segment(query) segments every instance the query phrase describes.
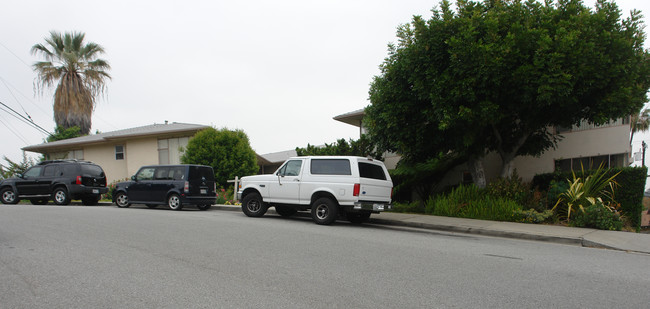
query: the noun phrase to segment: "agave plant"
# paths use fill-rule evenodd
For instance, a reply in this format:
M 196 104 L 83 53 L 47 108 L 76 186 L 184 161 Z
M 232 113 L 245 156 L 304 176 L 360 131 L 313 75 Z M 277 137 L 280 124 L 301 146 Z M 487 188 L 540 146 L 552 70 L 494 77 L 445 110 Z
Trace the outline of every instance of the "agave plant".
M 552 209 L 554 212 L 562 203 L 566 204 L 567 218 L 568 222 L 572 212 L 579 210 L 583 212 L 586 207 L 599 203 L 611 211 L 613 207 L 607 207 L 607 203 L 603 202 L 603 198 L 609 202 L 614 202 L 614 190 L 618 183 L 614 180 L 620 172 L 607 178 L 607 171 L 602 165 L 590 175 L 584 177 L 585 173 L 584 168 L 582 168 L 582 174 L 584 178 L 578 177 L 572 172 L 572 180 L 567 179 L 570 185 L 568 189 L 564 192 L 560 193 L 558 201 Z

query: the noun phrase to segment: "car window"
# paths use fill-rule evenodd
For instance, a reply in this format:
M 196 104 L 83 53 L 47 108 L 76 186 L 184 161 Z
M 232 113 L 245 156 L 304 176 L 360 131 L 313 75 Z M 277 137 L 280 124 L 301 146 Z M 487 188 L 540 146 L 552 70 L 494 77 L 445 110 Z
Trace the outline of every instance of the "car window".
M 300 173 L 302 162 L 302 160 L 290 160 L 282 167 L 278 173 L 279 176 L 298 176 Z
M 311 174 L 318 175 L 351 175 L 350 163 L 348 159 L 312 159 L 310 168 Z
M 43 176 L 48 177 L 58 176 L 61 168 L 60 165 L 47 165 L 46 167 L 45 165 L 43 172 Z
M 170 172 L 170 168 L 168 167 L 158 167 L 155 172 L 154 180 L 169 180 L 172 178 L 169 176 Z
M 78 171 L 78 165 L 74 164 L 63 164 L 63 175 L 66 176 L 76 176 L 79 174 Z
M 386 180 L 386 176 L 383 168 L 379 165 L 369 163 L 359 162 L 359 169 L 360 177 L 367 178 L 382 180 Z
M 185 179 L 184 168 L 180 167 L 174 167 L 173 169 L 172 167 L 169 173 L 169 177 L 174 180 L 183 180 Z
M 43 166 L 35 166 L 26 171 L 23 175 L 25 177 L 36 177 L 40 176 Z
M 136 179 L 139 180 L 152 180 L 154 175 L 155 168 L 153 167 L 147 167 L 149 168 L 144 168 L 140 169 L 136 175 Z
M 82 164 L 81 167 L 82 174 L 91 176 L 96 177 L 104 177 L 104 173 L 101 167 L 97 165 L 91 164 Z
M 190 180 L 199 179 L 205 178 L 206 180 L 213 181 L 214 179 L 214 172 L 212 168 L 211 167 L 203 166 L 190 166 L 189 173 Z

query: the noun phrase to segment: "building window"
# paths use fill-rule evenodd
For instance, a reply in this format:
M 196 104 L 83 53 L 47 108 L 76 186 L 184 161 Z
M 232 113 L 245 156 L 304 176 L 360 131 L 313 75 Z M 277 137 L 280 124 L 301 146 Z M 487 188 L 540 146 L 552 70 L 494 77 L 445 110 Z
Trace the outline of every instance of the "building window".
M 187 146 L 190 137 L 182 137 L 178 138 L 160 139 L 158 141 L 158 148 L 159 164 L 180 164 L 180 158 L 182 155 L 184 150 Z
M 555 171 L 565 171 L 580 170 L 583 168 L 586 170 L 592 169 L 596 169 L 601 166 L 605 168 L 623 167 L 627 165 L 626 161 L 627 155 L 623 153 L 624 154 L 598 155 L 600 156 L 583 157 L 555 160 Z
M 83 160 L 84 158 L 84 154 L 83 150 L 73 150 L 68 152 L 67 159 L 72 159 Z
M 122 145 L 116 145 L 115 148 L 115 159 L 118 160 L 124 160 L 125 155 L 124 152 L 124 146 Z

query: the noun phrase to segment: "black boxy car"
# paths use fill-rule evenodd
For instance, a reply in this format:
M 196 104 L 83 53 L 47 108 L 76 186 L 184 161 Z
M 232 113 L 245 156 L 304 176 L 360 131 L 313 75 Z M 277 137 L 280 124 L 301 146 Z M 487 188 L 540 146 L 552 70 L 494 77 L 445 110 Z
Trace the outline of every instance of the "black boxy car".
M 108 192 L 106 185 L 106 175 L 100 166 L 88 161 L 70 160 L 54 160 L 50 161 L 44 161 L 26 170 L 23 174 L 0 181 L 0 201 L 4 204 L 16 204 L 22 199 L 29 199 L 33 205 L 45 205 L 51 198 L 56 205 L 68 205 L 70 201 L 80 199 L 84 205 L 96 205 L 102 194 Z
M 145 204 L 151 208 L 166 204 L 173 210 L 181 210 L 184 205 L 195 205 L 202 210 L 208 210 L 216 201 L 216 184 L 212 167 L 200 165 L 154 165 L 141 167 L 135 175 L 131 177 L 131 181 L 117 183 L 113 193 L 113 202 L 120 208 L 128 207 L 132 204 Z

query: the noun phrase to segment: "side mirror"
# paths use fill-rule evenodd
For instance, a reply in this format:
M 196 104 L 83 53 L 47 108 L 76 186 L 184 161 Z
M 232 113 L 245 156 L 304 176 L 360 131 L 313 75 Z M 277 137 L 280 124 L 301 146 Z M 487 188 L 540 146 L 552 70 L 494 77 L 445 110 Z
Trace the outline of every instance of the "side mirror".
M 19 178 L 24 178 L 24 175 L 21 173 L 19 173 L 15 175 Z
M 131 180 L 136 181 L 137 181 L 136 175 L 132 175 L 134 176 L 131 176 Z

